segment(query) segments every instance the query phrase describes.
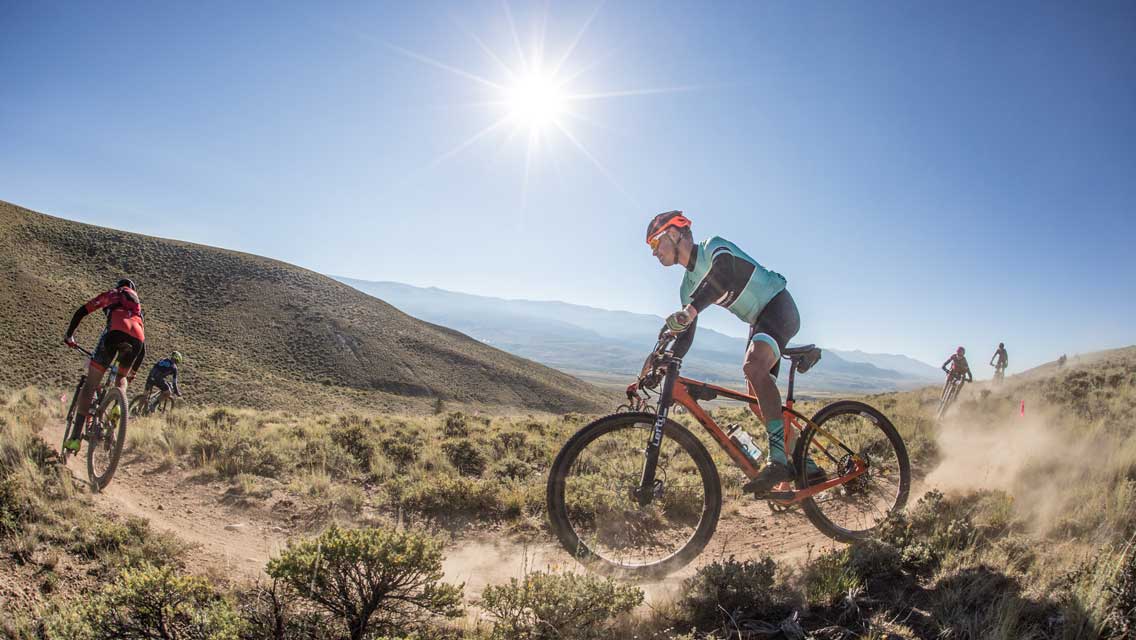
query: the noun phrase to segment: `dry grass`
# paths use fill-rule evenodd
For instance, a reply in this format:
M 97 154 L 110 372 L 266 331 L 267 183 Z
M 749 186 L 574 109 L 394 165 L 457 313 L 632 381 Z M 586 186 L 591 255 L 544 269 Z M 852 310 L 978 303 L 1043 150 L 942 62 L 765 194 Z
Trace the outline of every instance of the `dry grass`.
M 802 567 L 778 565 L 774 583 L 747 586 L 776 604 L 756 619 L 742 607 L 718 623 L 709 613 L 693 619 L 685 591 L 615 623 L 620 635 L 648 638 L 724 637 L 739 630 L 797 629 L 822 637 L 1017 638 L 1119 638 L 1136 624 L 1124 603 L 1136 601 L 1133 539 L 1136 534 L 1136 442 L 1132 427 L 1136 397 L 1136 349 L 1078 367 L 1048 370 L 1008 382 L 1004 388 L 970 387 L 946 422 L 938 426 L 929 420 L 938 397 L 934 389 L 866 398 L 889 415 L 909 445 L 919 485 L 943 488 L 915 503 L 882 533 L 883 541 L 813 557 Z M 435 415 L 377 413 L 305 414 L 224 408 L 191 408 L 132 422 L 128 455 L 147 457 L 230 480 L 234 494 L 253 501 L 280 487 L 324 506 L 335 519 L 367 518 L 373 509 L 431 526 L 501 525 L 529 533 L 543 529 L 543 485 L 550 461 L 567 437 L 591 418 L 573 414 L 561 417 L 477 416 L 459 412 Z M 140 549 L 162 548 L 153 535 L 130 523 L 80 528 L 84 533 L 60 533 L 58 510 L 82 501 L 82 489 L 48 480 L 51 468 L 37 461 L 36 431 L 58 409 L 43 394 L 30 390 L 10 397 L 0 409 L 0 461 L 31 508 L 20 531 L 5 538 L 7 553 L 60 573 L 75 557 L 101 566 L 88 581 L 127 565 Z M 720 564 L 717 574 L 700 573 L 700 589 L 712 594 L 713 580 L 742 581 L 745 572 Z M 762 432 L 747 410 L 724 408 L 715 411 L 720 422 L 740 421 L 756 436 Z M 464 637 L 489 638 L 493 626 L 474 622 L 450 631 Z M 717 453 L 728 491 L 738 491 L 740 478 Z M 66 581 L 56 578 L 41 588 L 60 592 L 40 599 L 71 597 Z M 1026 399 L 1026 419 L 1018 415 L 1021 400 Z M 807 415 L 821 406 L 804 404 Z M 78 496 L 79 502 L 51 496 Z

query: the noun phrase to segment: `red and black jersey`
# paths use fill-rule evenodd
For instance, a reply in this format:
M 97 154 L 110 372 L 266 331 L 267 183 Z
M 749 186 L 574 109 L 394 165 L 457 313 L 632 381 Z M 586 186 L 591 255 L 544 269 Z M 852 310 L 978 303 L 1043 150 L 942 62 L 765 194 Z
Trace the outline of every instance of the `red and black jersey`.
M 121 287 L 106 291 L 85 303 L 76 313 L 66 335 L 72 335 L 82 317 L 94 311 L 102 309 L 107 317 L 106 331 L 120 331 L 140 341 L 144 341 L 144 320 L 140 300 L 136 292 L 128 287 Z

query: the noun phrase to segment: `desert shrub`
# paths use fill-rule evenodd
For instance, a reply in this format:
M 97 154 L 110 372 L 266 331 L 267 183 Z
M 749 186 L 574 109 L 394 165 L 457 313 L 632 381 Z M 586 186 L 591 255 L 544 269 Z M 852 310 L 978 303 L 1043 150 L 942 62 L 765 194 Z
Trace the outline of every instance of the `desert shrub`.
M 427 479 L 400 487 L 399 498 L 403 507 L 410 510 L 431 515 L 461 513 L 477 513 L 483 516 L 490 516 L 499 512 L 499 500 L 495 486 L 489 482 L 468 478 L 443 475 L 436 475 Z
M 700 568 L 694 576 L 684 581 L 682 597 L 677 604 L 681 619 L 696 628 L 706 630 L 719 628 L 728 622 L 730 618 L 770 618 L 788 601 L 787 592 L 776 583 L 777 566 L 771 558 L 739 561 L 732 556 L 726 560 L 716 561 Z
M 891 581 L 901 572 L 902 562 L 902 557 L 898 549 L 891 545 L 880 541 L 870 539 L 855 543 L 847 549 L 847 564 L 855 576 L 866 582 L 874 580 Z
M 85 558 L 101 561 L 105 569 L 135 568 L 145 565 L 160 567 L 175 565 L 184 554 L 186 546 L 174 536 L 163 532 L 153 532 L 147 519 L 129 516 L 124 522 L 100 519 L 92 527 L 79 527 L 74 530 L 75 539 L 70 544 L 70 551 Z
M 246 625 L 242 635 L 243 640 L 338 640 L 341 636 L 331 629 L 325 615 L 286 583 L 278 580 L 272 580 L 268 585 L 258 581 L 238 592 L 239 612 Z
M 18 481 L 11 477 L 0 478 L 0 536 L 6 536 L 15 534 L 22 530 L 25 523 L 37 518 L 35 504 L 23 492 Z
M 405 468 L 417 460 L 419 451 L 421 444 L 417 438 L 408 438 L 401 434 L 383 438 L 380 442 L 380 448 L 384 455 L 401 468 Z
M 239 422 L 239 417 L 231 411 L 222 407 L 214 410 L 210 412 L 206 419 L 209 425 L 218 429 L 235 426 Z
M 806 598 L 810 605 L 817 604 L 824 606 L 834 605 L 848 594 L 859 590 L 861 586 L 860 578 L 849 565 L 849 553 L 847 549 L 831 551 L 812 560 L 803 568 L 802 581 Z
M 192 576 L 178 576 L 172 567 L 157 568 L 147 565 L 136 569 L 124 571 L 115 582 L 107 585 L 94 597 L 81 599 L 53 616 L 48 622 L 49 636 L 82 640 L 238 640 L 242 625 L 241 620 L 232 606 L 205 580 Z
M 283 466 L 282 462 L 272 447 L 266 447 L 261 438 L 250 425 L 239 423 L 236 417 L 221 408 L 212 413 L 200 430 L 196 441 L 191 449 L 195 461 L 201 464 L 212 464 L 218 473 L 225 477 L 232 477 L 242 473 L 249 473 L 275 478 L 281 471 Z
M 294 544 L 268 563 L 267 574 L 285 583 L 344 624 L 351 640 L 360 640 L 369 634 L 399 632 L 423 625 L 435 616 L 455 617 L 461 614 L 461 587 L 442 583 L 442 544 L 426 535 L 375 528 L 357 529 L 342 529 L 333 526 L 317 537 Z
M 518 431 L 502 431 L 495 434 L 493 438 L 493 443 L 494 449 L 498 456 L 502 456 L 512 452 L 523 452 L 526 448 L 526 444 L 528 439 L 526 433 Z
M 330 432 L 331 440 L 352 457 L 362 470 L 370 472 L 374 448 L 372 441 L 373 432 L 370 421 L 356 416 L 341 417 L 339 423 Z
M 495 462 L 492 467 L 492 475 L 500 479 L 521 480 L 527 477 L 535 472 L 534 466 L 515 457 L 510 456 L 501 459 Z
M 514 578 L 507 584 L 488 586 L 483 593 L 482 606 L 495 618 L 494 637 L 525 640 L 552 639 L 582 639 L 611 637 L 610 624 L 614 617 L 630 611 L 643 602 L 644 594 L 639 588 L 596 576 L 571 573 L 558 574 L 545 572 L 528 573 L 521 582 Z
M 487 465 L 487 461 L 485 456 L 473 441 L 467 437 L 442 443 L 442 449 L 450 462 L 458 472 L 465 476 L 478 477 L 483 473 Z
M 468 437 L 469 433 L 468 421 L 466 415 L 460 412 L 454 412 L 447 415 L 443 421 L 443 433 L 446 437 L 457 438 Z
M 943 494 L 933 489 L 920 498 L 916 506 L 907 513 L 893 513 L 881 524 L 878 538 L 899 550 L 904 566 L 917 572 L 934 570 L 949 552 L 964 549 L 975 541 L 977 530 L 967 509 L 961 504 L 945 500 Z

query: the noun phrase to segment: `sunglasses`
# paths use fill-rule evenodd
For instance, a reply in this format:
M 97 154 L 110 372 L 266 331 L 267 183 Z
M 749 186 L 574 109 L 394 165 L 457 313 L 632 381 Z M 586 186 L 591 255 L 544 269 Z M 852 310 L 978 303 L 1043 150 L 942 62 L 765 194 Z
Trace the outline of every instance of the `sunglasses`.
M 666 231 L 671 227 L 668 227 L 661 230 L 654 236 L 648 240 L 648 244 L 652 251 L 656 250 L 659 244 L 664 237 L 666 237 Z

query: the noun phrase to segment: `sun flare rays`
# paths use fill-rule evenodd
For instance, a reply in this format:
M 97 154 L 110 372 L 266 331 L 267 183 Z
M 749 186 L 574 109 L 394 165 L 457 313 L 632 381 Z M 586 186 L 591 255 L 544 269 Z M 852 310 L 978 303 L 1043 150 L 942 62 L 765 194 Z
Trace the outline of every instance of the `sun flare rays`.
M 537 159 L 556 137 L 568 142 L 565 148 L 572 149 L 626 197 L 634 202 L 632 196 L 581 139 L 581 135 L 570 127 L 571 123 L 582 123 L 606 131 L 611 129 L 582 113 L 581 108 L 589 101 L 691 91 L 697 87 L 585 89 L 578 84 L 610 57 L 611 52 L 573 69 L 573 58 L 581 49 L 588 31 L 598 16 L 603 4 L 598 4 L 575 33 L 562 52 L 546 51 L 547 35 L 550 24 L 547 7 L 537 21 L 532 45 L 526 47 L 517 28 L 517 21 L 508 2 L 502 2 L 503 12 L 509 35 L 504 51 L 513 50 L 512 55 L 506 55 L 455 20 L 458 27 L 474 44 L 487 61 L 486 70 L 479 72 L 466 67 L 448 63 L 403 47 L 388 45 L 393 51 L 418 62 L 449 73 L 474 83 L 488 94 L 486 99 L 469 105 L 488 109 L 494 112 L 489 123 L 431 161 L 432 168 L 497 135 L 498 152 L 520 136 L 524 135 L 523 170 L 521 185 L 522 207 L 526 202 Z M 558 167 L 560 158 L 553 158 Z

